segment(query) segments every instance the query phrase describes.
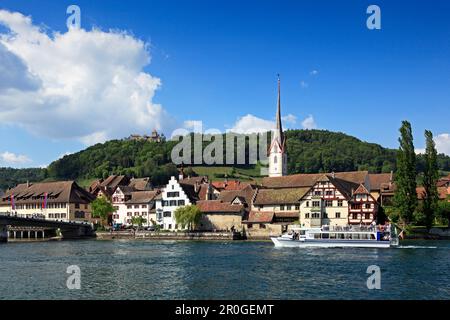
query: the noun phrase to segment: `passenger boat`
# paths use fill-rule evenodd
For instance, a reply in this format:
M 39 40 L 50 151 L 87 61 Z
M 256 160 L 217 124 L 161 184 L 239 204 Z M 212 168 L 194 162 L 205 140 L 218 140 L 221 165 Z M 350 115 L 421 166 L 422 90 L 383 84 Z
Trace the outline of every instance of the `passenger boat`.
M 298 228 L 292 228 L 289 233 L 276 237 L 270 237 L 276 247 L 322 247 L 326 248 L 341 247 L 370 248 L 387 248 L 399 245 L 399 240 L 396 228 L 393 224 L 384 226 L 355 226 L 335 227 L 325 226 L 313 228 L 302 227 Z

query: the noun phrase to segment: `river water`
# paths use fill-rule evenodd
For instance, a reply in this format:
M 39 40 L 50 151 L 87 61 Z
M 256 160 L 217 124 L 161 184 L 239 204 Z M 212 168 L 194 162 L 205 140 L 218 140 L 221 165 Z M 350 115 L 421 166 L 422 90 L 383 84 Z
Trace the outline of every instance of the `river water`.
M 269 242 L 259 242 L 131 241 L 108 241 L 87 240 L 27 243 L 0 244 L 0 299 L 450 299 L 450 241 L 403 241 L 401 248 L 385 249 L 334 249 L 276 248 Z M 78 265 L 81 273 L 81 290 L 68 290 L 66 283 L 69 276 L 66 272 L 69 265 Z M 366 282 L 369 276 L 366 272 L 369 265 L 378 265 L 381 270 L 381 289 L 368 290 Z

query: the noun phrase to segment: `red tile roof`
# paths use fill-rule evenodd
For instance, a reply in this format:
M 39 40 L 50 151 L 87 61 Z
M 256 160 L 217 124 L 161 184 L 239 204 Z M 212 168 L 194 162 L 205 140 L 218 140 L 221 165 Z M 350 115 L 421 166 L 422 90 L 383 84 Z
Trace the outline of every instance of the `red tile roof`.
M 207 213 L 239 213 L 243 211 L 243 205 L 226 203 L 222 202 L 219 200 L 210 200 L 206 201 L 197 201 L 196 205 L 197 205 L 202 212 Z
M 219 190 L 225 190 L 229 191 L 236 190 L 241 190 L 247 187 L 247 186 L 251 184 L 249 183 L 242 182 L 238 180 L 230 180 L 226 181 L 220 181 L 212 182 L 212 185 Z
M 391 183 L 392 181 L 392 177 L 391 173 L 382 173 L 378 174 L 369 174 L 370 189 L 373 190 L 381 190 L 382 186 L 382 185 Z
M 274 212 L 256 211 L 251 211 L 249 214 L 248 218 L 245 222 L 244 220 L 243 223 L 271 223 L 273 220 L 274 216 Z
M 305 187 L 303 188 L 295 188 L 273 189 L 258 189 L 254 202 L 255 205 L 285 204 L 299 204 L 301 199 L 307 194 L 311 187 Z
M 322 178 L 325 175 L 329 177 L 333 177 L 342 180 L 357 184 L 360 184 L 365 182 L 368 175 L 368 171 L 354 171 L 352 172 L 344 172 L 330 173 L 322 174 L 324 173 L 312 174 L 297 174 L 279 177 L 267 177 L 263 178 L 262 185 L 268 188 L 281 188 L 304 187 L 310 187 L 314 185 L 318 179 Z
M 438 188 L 439 199 L 443 200 L 447 198 L 448 194 L 447 189 L 444 187 L 438 187 L 437 190 Z M 425 193 L 424 187 L 417 187 L 416 190 L 417 196 L 419 200 L 422 200 L 424 197 L 424 191 Z

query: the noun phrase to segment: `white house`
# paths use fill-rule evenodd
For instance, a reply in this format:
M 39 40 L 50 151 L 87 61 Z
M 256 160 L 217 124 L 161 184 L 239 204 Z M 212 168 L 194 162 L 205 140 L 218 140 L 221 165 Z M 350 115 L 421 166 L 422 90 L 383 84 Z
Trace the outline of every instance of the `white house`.
M 169 182 L 162 190 L 161 195 L 155 198 L 156 214 L 157 223 L 163 228 L 169 230 L 175 230 L 179 227 L 176 222 L 175 217 L 175 211 L 178 207 L 193 204 L 200 200 L 213 200 L 216 198 L 215 191 L 211 184 L 206 181 L 204 177 L 187 178 L 179 181 L 174 177 L 172 176 Z
M 113 216 L 113 221 L 115 224 L 130 225 L 132 224 L 132 217 L 142 216 L 147 222 L 143 225 L 149 226 L 156 223 L 155 198 L 159 193 L 159 190 L 149 191 L 133 191 L 132 188 L 125 186 L 118 186 L 112 197 L 112 203 L 115 209 Z

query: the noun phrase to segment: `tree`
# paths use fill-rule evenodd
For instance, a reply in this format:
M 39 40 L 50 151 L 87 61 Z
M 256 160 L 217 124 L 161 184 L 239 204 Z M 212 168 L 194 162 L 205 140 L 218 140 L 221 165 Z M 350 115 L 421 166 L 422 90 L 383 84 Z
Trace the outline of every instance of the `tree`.
M 175 219 L 178 225 L 179 225 L 183 228 L 187 227 L 189 230 L 193 230 L 195 227 L 199 222 L 201 218 L 202 214 L 200 210 L 197 206 L 193 205 L 187 205 L 189 206 L 178 207 L 175 212 Z
M 400 217 L 405 225 L 409 224 L 417 207 L 416 180 L 417 173 L 416 172 L 416 158 L 413 141 L 412 131 L 410 123 L 407 121 L 403 121 L 400 130 L 400 136 L 399 140 L 400 146 L 397 155 L 397 164 L 396 181 L 397 189 L 394 196 L 394 202 L 395 206 L 399 212 Z
M 441 218 L 443 223 L 445 223 L 445 221 L 450 229 L 450 196 L 445 200 L 443 200 L 438 202 L 437 211 L 437 215 Z
M 147 219 L 143 218 L 145 217 L 139 216 L 134 216 L 136 217 L 132 217 L 131 221 L 133 225 L 137 225 L 139 227 L 137 228 L 142 228 L 143 224 L 147 223 Z
M 428 230 L 432 227 L 434 217 L 437 210 L 439 196 L 437 188 L 437 182 L 439 178 L 439 171 L 437 161 L 437 153 L 434 141 L 433 140 L 433 135 L 431 131 L 425 130 L 426 145 L 425 156 L 425 166 L 423 176 L 423 185 L 424 189 L 423 196 L 423 211 L 425 218 L 425 223 Z
M 112 205 L 105 197 L 102 196 L 97 198 L 91 203 L 92 211 L 92 217 L 97 218 L 99 218 L 103 220 L 107 220 L 109 215 L 115 211 L 114 207 Z

